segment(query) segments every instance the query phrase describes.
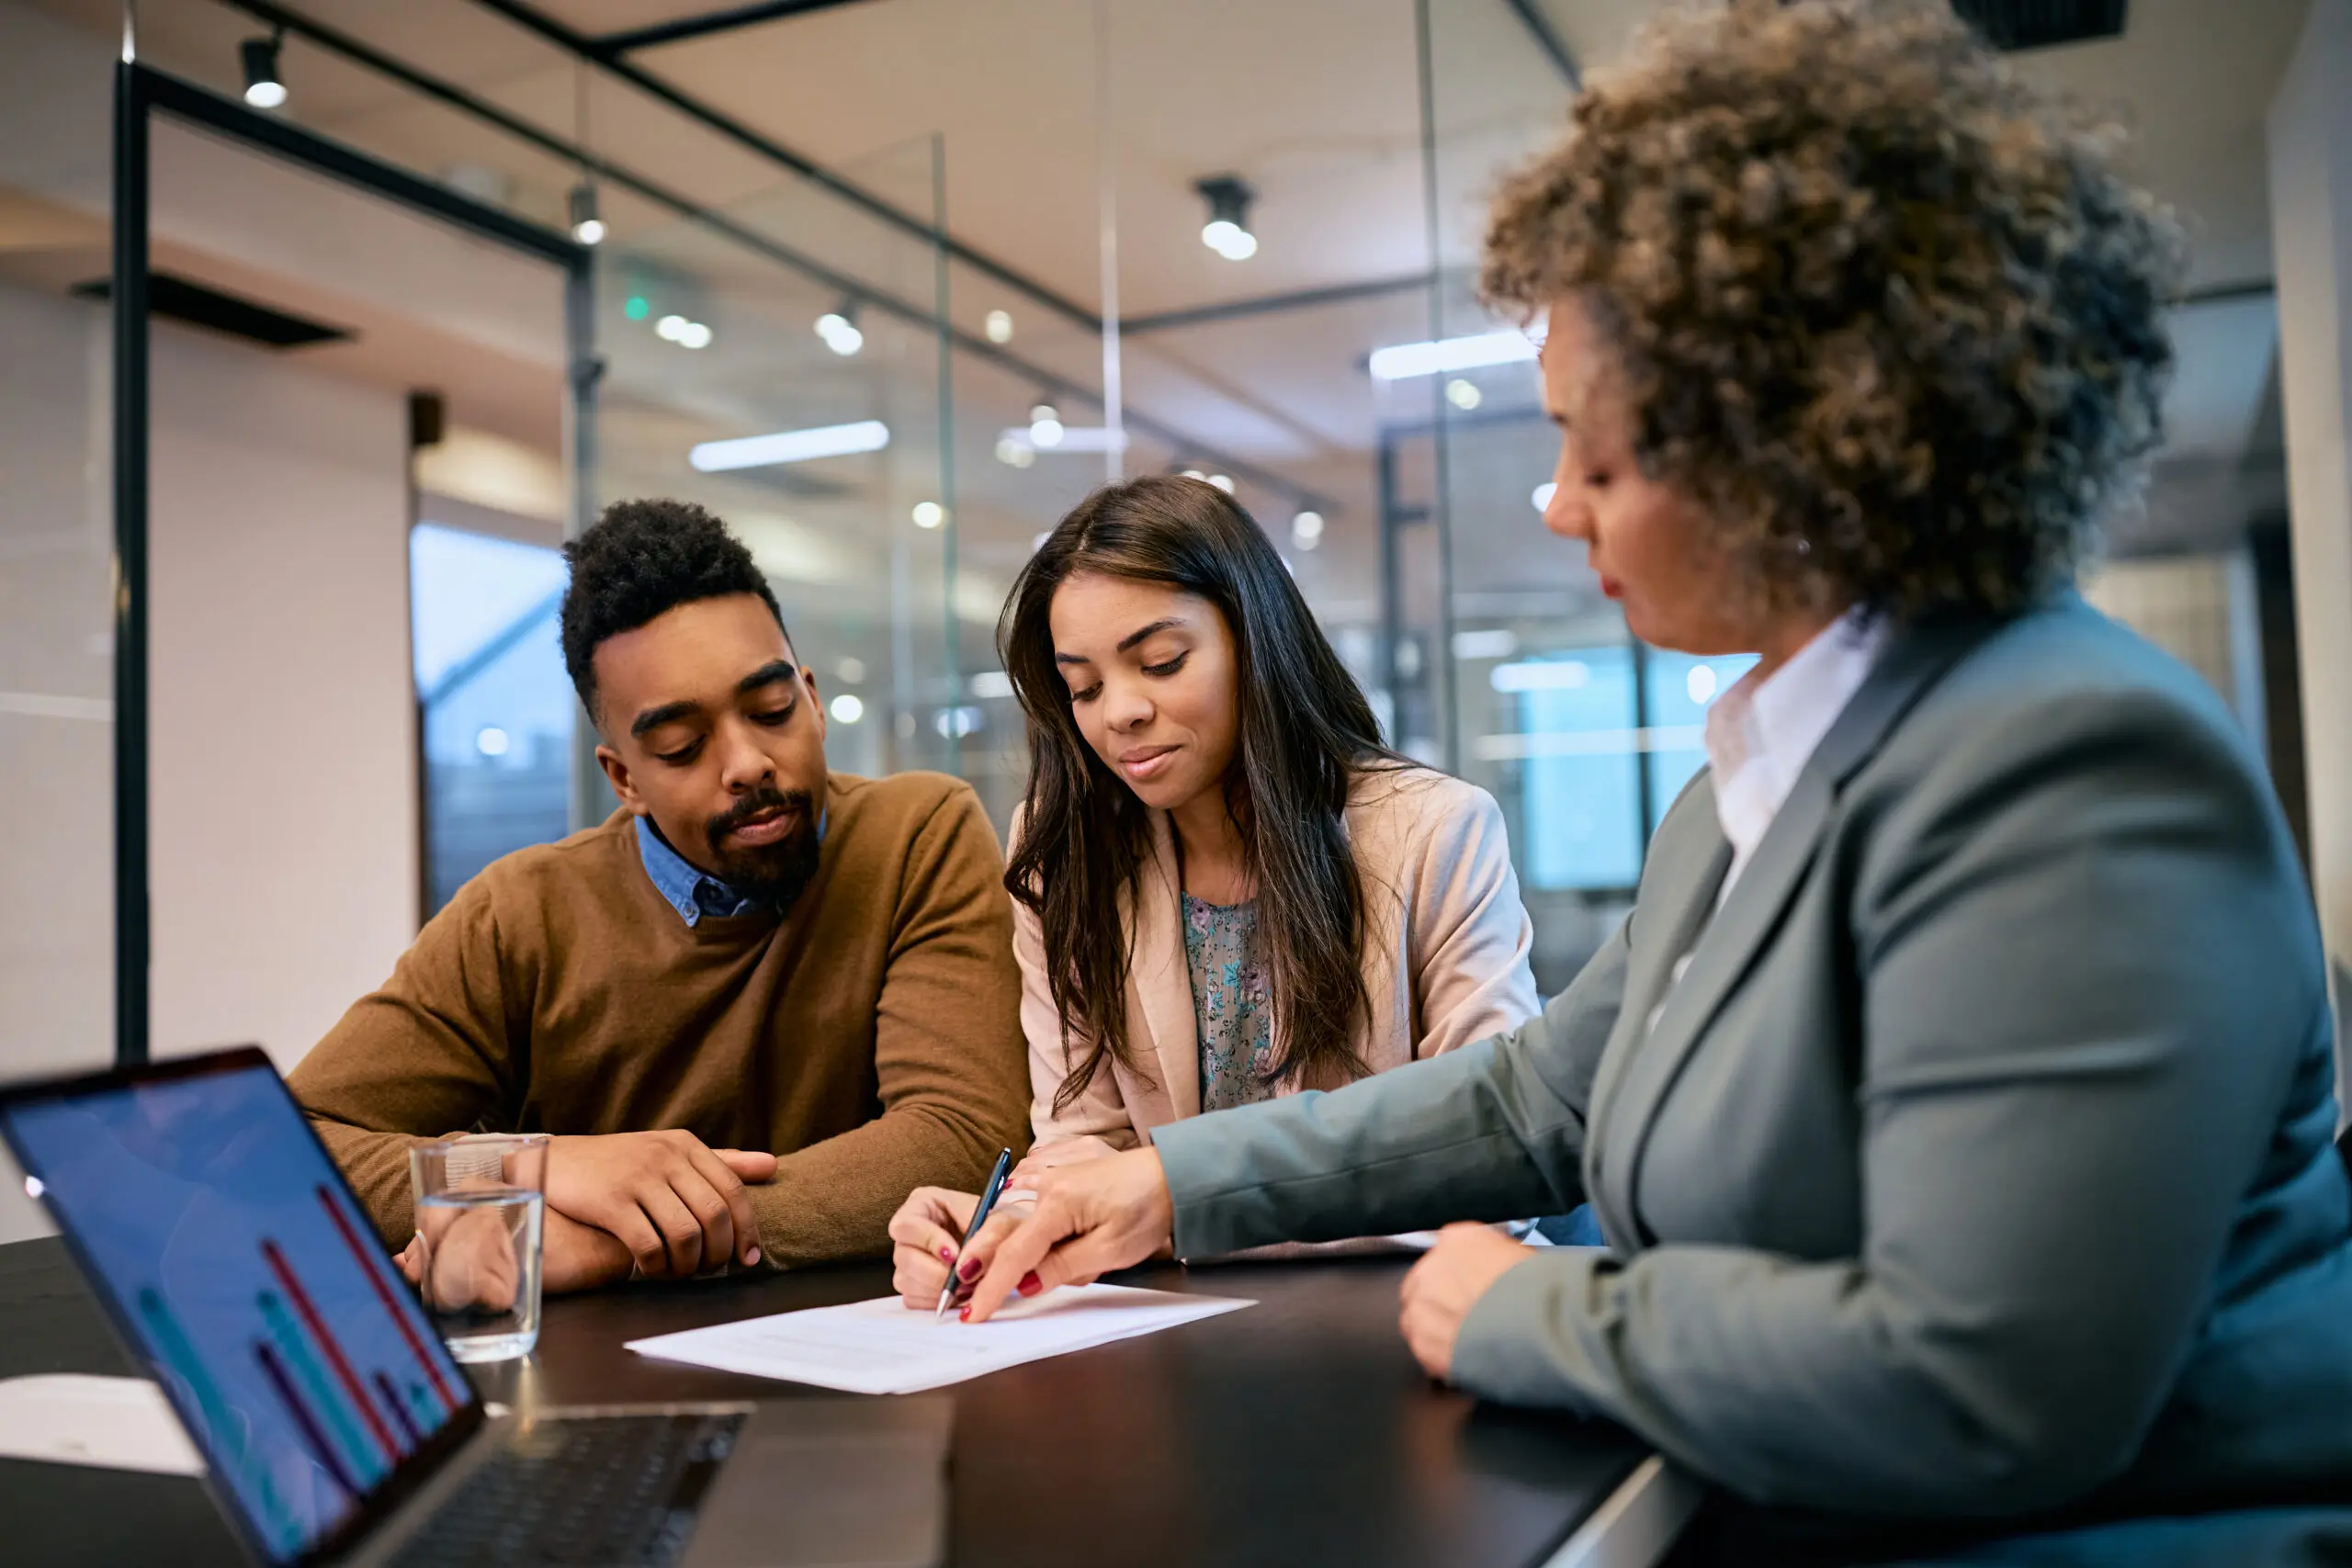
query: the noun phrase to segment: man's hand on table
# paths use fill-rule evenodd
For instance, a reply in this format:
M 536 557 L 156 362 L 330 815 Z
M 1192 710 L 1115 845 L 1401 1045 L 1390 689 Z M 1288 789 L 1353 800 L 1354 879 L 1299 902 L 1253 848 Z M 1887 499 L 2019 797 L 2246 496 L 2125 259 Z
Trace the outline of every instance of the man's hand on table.
M 759 1260 L 758 1231 L 744 1183 L 773 1180 L 777 1165 L 773 1154 L 708 1147 L 690 1132 L 671 1130 L 595 1136 L 557 1136 L 550 1143 L 546 1193 L 549 1222 L 559 1214 L 615 1237 L 647 1278 L 687 1278 Z
M 1535 1250 L 1514 1242 L 1485 1224 L 1456 1223 L 1442 1228 L 1437 1244 L 1410 1269 L 1401 1286 L 1400 1329 L 1417 1360 L 1431 1378 L 1450 1382 L 1454 1350 L 1462 1323 L 1476 1303 L 1506 1271 L 1534 1255 Z

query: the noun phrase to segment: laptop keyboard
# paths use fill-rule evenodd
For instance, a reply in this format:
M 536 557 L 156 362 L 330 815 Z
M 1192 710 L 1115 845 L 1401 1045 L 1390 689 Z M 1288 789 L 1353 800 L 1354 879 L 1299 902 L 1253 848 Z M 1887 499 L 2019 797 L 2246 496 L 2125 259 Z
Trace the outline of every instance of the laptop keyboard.
M 467 1565 L 560 1564 L 595 1568 L 659 1568 L 678 1560 L 691 1534 L 700 1496 L 733 1446 L 742 1413 L 565 1417 L 517 1431 L 497 1454 L 474 1472 L 391 1560 L 396 1568 L 463 1568 Z

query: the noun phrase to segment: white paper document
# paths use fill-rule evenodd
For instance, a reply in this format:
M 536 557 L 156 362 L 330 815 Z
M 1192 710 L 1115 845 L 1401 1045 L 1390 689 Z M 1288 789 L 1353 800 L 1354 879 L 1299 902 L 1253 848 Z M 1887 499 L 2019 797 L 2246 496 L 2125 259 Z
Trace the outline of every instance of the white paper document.
M 633 1341 L 627 1348 L 642 1354 L 729 1371 L 864 1393 L 903 1393 L 933 1389 L 1031 1361 L 1157 1331 L 1256 1304 L 1252 1302 L 1097 1284 L 1055 1291 L 1030 1301 L 1012 1303 L 988 1324 L 970 1325 L 910 1308 L 898 1297 L 777 1314 Z
M 0 1381 L 0 1457 L 187 1475 L 203 1474 L 205 1464 L 159 1387 L 146 1379 L 76 1374 L 39 1374 Z

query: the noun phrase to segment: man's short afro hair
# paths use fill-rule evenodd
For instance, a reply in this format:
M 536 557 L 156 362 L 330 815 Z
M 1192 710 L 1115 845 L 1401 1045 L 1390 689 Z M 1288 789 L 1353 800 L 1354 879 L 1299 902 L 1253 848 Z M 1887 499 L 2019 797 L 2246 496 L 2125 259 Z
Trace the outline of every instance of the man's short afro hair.
M 571 577 L 560 614 L 560 639 L 568 673 L 592 720 L 596 717 L 594 651 L 604 640 L 647 625 L 676 605 L 746 592 L 759 597 L 784 627 L 779 604 L 748 548 L 729 533 L 723 522 L 698 504 L 672 499 L 642 499 L 615 502 L 591 527 L 563 547 Z

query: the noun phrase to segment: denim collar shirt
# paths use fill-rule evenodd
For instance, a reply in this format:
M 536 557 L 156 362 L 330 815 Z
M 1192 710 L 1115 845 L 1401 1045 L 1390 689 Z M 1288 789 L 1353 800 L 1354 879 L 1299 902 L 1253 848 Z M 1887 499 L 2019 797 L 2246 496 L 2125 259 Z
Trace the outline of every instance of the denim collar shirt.
M 665 841 L 649 817 L 639 816 L 634 821 L 641 861 L 651 883 L 690 929 L 707 916 L 724 919 L 757 912 L 769 907 L 763 897 L 747 893 L 692 864 Z M 828 813 L 820 816 L 817 837 L 822 845 Z

